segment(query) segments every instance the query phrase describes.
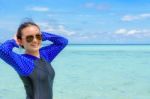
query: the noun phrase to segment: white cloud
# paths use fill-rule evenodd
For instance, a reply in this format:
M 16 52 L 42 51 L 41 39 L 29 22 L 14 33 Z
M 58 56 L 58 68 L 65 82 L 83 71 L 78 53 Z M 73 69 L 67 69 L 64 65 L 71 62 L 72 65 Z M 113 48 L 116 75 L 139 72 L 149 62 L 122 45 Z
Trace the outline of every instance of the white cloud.
M 68 30 L 62 25 L 58 25 L 58 31 L 63 33 L 69 36 L 71 36 L 75 34 L 75 32 L 70 30 Z
M 92 2 L 88 2 L 83 5 L 85 8 L 89 8 L 99 10 L 107 10 L 111 7 L 107 4 L 100 4 Z
M 117 31 L 114 33 L 119 34 L 124 34 L 128 31 L 127 30 L 122 28 L 122 29 L 115 30 Z
M 97 39 L 99 35 L 96 33 L 92 33 L 82 32 L 82 34 L 80 30 L 80 32 L 77 30 L 72 30 L 65 26 L 60 24 L 51 24 L 47 22 L 38 22 L 38 23 L 40 26 L 42 30 L 52 33 L 61 34 L 67 36 L 72 39 L 80 40 L 85 41 L 83 40 L 93 39 Z
M 27 10 L 40 12 L 45 12 L 49 11 L 49 8 L 47 7 L 38 6 L 34 6 L 34 7 L 27 8 Z
M 145 18 L 150 17 L 150 13 L 144 13 L 146 14 L 142 14 L 139 16 Z
M 129 30 L 127 33 L 128 35 L 132 35 L 140 33 L 142 33 L 142 29 L 140 32 L 140 30 L 132 29 L 134 30 Z
M 150 13 L 142 13 L 144 14 L 134 15 L 126 15 L 121 18 L 122 21 L 130 21 L 143 19 L 150 18 Z
M 78 36 L 78 39 L 89 39 L 90 37 L 86 35 L 81 35 L 83 36 Z
M 128 35 L 135 35 L 139 34 L 146 35 L 150 35 L 150 30 L 148 29 L 140 29 L 142 30 L 134 29 L 127 29 L 121 28 L 123 29 L 119 29 L 114 32 L 115 34 Z
M 39 22 L 40 26 L 45 30 L 43 31 L 53 32 L 60 33 L 68 36 L 72 36 L 76 33 L 73 31 L 68 29 L 63 25 L 59 25 L 57 24 L 53 25 L 46 22 Z
M 121 20 L 124 21 L 130 21 L 138 19 L 138 18 L 139 17 L 130 15 L 126 15 L 124 16 L 123 16 Z

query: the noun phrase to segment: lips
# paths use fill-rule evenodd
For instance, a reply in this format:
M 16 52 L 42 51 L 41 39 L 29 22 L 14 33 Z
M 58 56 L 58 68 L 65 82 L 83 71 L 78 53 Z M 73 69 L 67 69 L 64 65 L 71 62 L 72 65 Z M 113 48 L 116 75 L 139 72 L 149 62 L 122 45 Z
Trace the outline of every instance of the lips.
M 39 47 L 39 44 L 32 44 L 31 46 L 35 47 Z

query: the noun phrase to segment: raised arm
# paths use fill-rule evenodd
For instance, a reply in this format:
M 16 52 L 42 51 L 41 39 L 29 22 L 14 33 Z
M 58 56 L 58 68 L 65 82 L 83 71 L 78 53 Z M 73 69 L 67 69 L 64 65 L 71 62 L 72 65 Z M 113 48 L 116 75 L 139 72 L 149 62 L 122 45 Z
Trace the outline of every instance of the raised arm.
M 45 57 L 48 62 L 50 62 L 57 56 L 60 51 L 61 53 L 61 49 L 62 51 L 68 43 L 68 40 L 65 38 L 54 34 L 43 32 L 42 33 L 42 39 L 43 41 L 48 40 L 52 42 L 54 44 L 51 44 L 47 46 L 43 47 L 40 49 L 40 53 Z
M 32 64 L 33 66 L 33 62 L 25 57 L 18 54 L 12 51 L 14 47 L 19 47 L 16 43 L 16 42 L 13 38 L 12 40 L 8 40 L 2 44 L 0 46 L 0 58 L 4 60 L 4 61 L 10 65 L 21 75 L 26 76 L 32 71 L 33 67 Z

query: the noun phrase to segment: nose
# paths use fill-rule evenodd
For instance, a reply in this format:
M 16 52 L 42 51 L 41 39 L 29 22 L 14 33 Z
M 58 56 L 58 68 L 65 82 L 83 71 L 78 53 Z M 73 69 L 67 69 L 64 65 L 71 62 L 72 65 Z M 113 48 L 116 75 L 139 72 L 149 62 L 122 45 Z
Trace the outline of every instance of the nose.
M 35 36 L 33 39 L 33 42 L 37 42 L 38 41 Z

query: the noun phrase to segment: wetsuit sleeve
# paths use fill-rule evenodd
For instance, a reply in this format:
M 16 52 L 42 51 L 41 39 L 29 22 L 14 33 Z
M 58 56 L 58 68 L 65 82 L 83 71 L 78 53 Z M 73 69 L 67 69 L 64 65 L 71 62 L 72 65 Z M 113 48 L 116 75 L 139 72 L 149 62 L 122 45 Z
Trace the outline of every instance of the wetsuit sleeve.
M 65 38 L 54 34 L 43 32 L 42 33 L 42 39 L 43 41 L 48 40 L 52 42 L 53 43 L 49 45 L 41 48 L 40 50 L 41 54 L 45 57 L 48 62 L 50 62 L 57 56 L 60 51 L 61 53 L 61 50 L 65 48 L 65 47 L 68 43 L 68 40 Z
M 14 47 L 19 47 L 16 43 L 16 42 L 13 38 L 12 40 L 8 40 L 2 44 L 0 46 L 0 58 L 2 59 L 7 63 L 13 67 L 20 75 L 25 76 L 26 76 L 32 71 L 33 67 L 32 65 L 33 65 L 32 61 L 23 56 L 12 51 Z

